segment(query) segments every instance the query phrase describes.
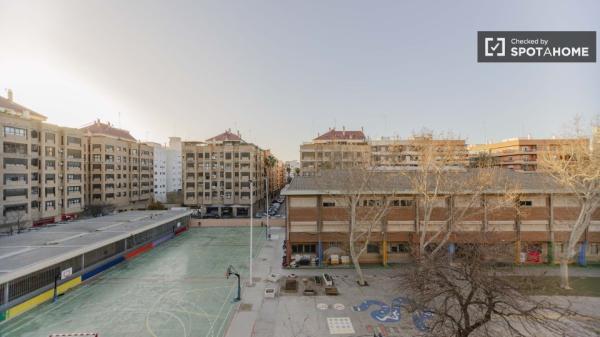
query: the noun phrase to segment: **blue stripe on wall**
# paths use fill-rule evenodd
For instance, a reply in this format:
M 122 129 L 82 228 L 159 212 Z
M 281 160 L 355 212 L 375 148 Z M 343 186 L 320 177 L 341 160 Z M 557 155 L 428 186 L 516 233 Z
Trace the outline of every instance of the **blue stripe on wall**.
M 123 256 L 120 256 L 92 270 L 87 272 L 82 275 L 82 281 L 84 281 L 112 267 L 125 260 Z

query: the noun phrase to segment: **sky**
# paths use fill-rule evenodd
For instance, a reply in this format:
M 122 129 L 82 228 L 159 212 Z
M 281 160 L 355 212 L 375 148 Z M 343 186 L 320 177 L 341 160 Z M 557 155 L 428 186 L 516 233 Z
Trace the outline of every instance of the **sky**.
M 78 128 L 99 118 L 129 130 L 137 139 L 166 143 L 170 135 L 189 140 L 204 140 L 228 129 L 239 130 L 245 140 L 270 149 L 282 160 L 299 159 L 299 145 L 332 128 L 363 129 L 369 137 L 394 136 L 405 138 L 424 128 L 438 132 L 451 132 L 473 144 L 520 136 L 549 137 L 561 134 L 576 114 L 588 120 L 600 113 L 600 65 L 596 63 L 476 63 L 476 38 L 478 30 L 600 30 L 600 1 L 523 0 L 499 1 L 374 1 L 332 0 L 328 1 L 246 0 L 185 1 L 59 0 L 0 0 L 0 89 L 12 88 L 17 102 L 47 116 L 50 123 Z

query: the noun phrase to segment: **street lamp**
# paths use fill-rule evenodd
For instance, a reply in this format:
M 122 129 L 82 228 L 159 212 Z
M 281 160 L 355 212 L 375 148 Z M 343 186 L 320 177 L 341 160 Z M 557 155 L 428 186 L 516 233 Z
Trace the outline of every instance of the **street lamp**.
M 266 212 L 266 239 L 269 240 L 270 240 L 270 234 L 269 217 L 270 217 L 268 208 L 269 206 L 269 181 L 268 174 L 266 178 L 265 176 L 266 190 L 266 204 L 265 208 Z
M 253 285 L 253 268 L 252 264 L 253 260 L 253 182 L 250 178 L 249 182 L 250 184 L 250 252 L 249 277 L 249 281 L 248 285 L 251 286 Z

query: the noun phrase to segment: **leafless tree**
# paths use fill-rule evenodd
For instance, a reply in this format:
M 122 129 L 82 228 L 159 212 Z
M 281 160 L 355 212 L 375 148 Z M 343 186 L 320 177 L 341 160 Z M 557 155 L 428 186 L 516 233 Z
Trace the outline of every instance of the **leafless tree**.
M 499 270 L 496 264 L 489 262 L 492 258 L 496 259 L 503 254 L 510 260 L 510 250 L 503 247 L 478 244 L 464 244 L 452 257 L 450 253 L 441 253 L 434 259 L 420 259 L 418 268 L 411 269 L 401 287 L 412 295 L 408 310 L 429 315 L 425 322 L 427 329 L 425 336 L 454 336 L 458 337 L 477 336 L 554 336 L 576 335 L 587 335 L 589 327 L 573 320 L 579 316 L 568 307 L 561 307 L 547 299 L 537 299 L 526 294 L 534 284 L 530 278 L 508 278 L 505 271 Z
M 94 203 L 86 205 L 86 213 L 94 217 L 102 216 L 114 211 L 116 207 L 113 204 L 102 202 L 98 203 Z
M 14 234 L 16 228 L 17 233 L 20 233 L 27 227 L 28 221 L 26 221 L 27 213 L 23 208 L 18 210 L 14 210 L 7 214 L 8 215 L 3 216 L 2 220 L 4 227 L 8 227 L 8 231 L 9 235 Z
M 570 289 L 568 263 L 576 254 L 575 247 L 591 223 L 592 216 L 600 208 L 600 151 L 591 153 L 588 139 L 577 135 L 579 141 L 558 141 L 556 145 L 538 152 L 539 169 L 547 172 L 554 181 L 567 190 L 576 198 L 580 208 L 577 219 L 571 229 L 566 247 L 560 257 L 561 275 L 561 288 Z
M 449 136 L 440 136 L 435 139 L 430 135 L 415 138 L 414 152 L 417 165 L 413 170 L 406 170 L 402 173 L 408 178 L 412 192 L 416 195 L 416 206 L 419 212 L 419 222 L 417 226 L 419 238 L 419 256 L 423 258 L 428 250 L 431 257 L 435 256 L 446 244 L 455 230 L 460 227 L 463 222 L 481 215 L 485 212 L 494 211 L 490 208 L 513 207 L 516 187 L 508 181 L 502 179 L 502 170 L 492 166 L 469 169 L 465 169 L 466 159 L 465 145 Z M 491 191 L 501 197 L 494 204 L 486 204 L 485 195 Z M 434 221 L 432 216 L 437 209 L 445 209 L 443 221 Z
M 363 272 L 359 260 L 366 252 L 374 234 L 380 232 L 384 219 L 390 208 L 390 199 L 396 195 L 396 189 L 400 175 L 396 172 L 387 172 L 365 166 L 356 166 L 356 168 L 340 170 L 324 170 L 318 174 L 325 183 L 333 183 L 334 189 L 330 189 L 326 186 L 322 186 L 334 202 L 335 207 L 344 209 L 343 215 L 338 219 L 348 222 L 348 244 L 350 256 L 358 278 L 357 282 L 361 285 L 366 285 Z

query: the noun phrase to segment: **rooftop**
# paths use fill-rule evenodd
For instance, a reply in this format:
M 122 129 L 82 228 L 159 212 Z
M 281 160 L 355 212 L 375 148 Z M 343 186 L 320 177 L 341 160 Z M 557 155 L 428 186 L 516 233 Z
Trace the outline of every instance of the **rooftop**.
M 296 176 L 282 193 L 284 195 L 309 195 L 344 194 L 358 189 L 358 185 L 354 186 L 353 184 L 359 184 L 366 179 L 368 179 L 363 187 L 363 191 L 376 194 L 417 194 L 411 186 L 411 177 L 416 174 L 416 169 L 398 169 L 394 170 L 376 171 L 369 173 L 363 170 L 324 170 L 317 176 Z M 509 186 L 521 193 L 565 193 L 566 191 L 558 185 L 546 174 L 538 172 L 518 172 L 511 170 L 498 168 L 494 170 L 497 188 L 490 188 L 489 193 L 500 193 L 507 190 Z M 478 169 L 454 169 L 447 172 L 453 177 L 446 179 L 451 185 L 461 181 L 465 181 L 465 186 L 469 186 L 466 182 L 476 177 Z M 443 195 L 443 185 L 439 193 Z
M 11 99 L 8 99 L 0 96 L 0 108 L 2 108 L 14 111 L 21 114 L 28 113 L 32 116 L 42 120 L 44 121 L 48 118 L 47 117 L 43 115 L 33 111 L 23 106 L 16 103 Z
M 130 211 L 107 216 L 81 220 L 35 229 L 16 235 L 0 237 L 0 284 L 54 264 L 128 237 L 160 224 L 177 219 L 190 213 L 186 210 L 170 210 L 166 211 Z
M 233 141 L 243 141 L 239 134 L 232 133 L 230 130 L 226 130 L 225 132 L 213 137 L 206 140 L 208 142 L 214 142 Z
M 313 139 L 316 141 L 321 140 L 366 140 L 366 136 L 362 130 L 352 131 L 343 129 L 342 131 L 337 130 L 334 128 L 323 134 Z
M 122 129 L 114 127 L 111 123 L 103 123 L 98 119 L 89 125 L 82 127 L 80 130 L 91 133 L 93 135 L 105 135 L 127 140 L 133 141 L 137 141 L 130 133 L 129 131 Z

